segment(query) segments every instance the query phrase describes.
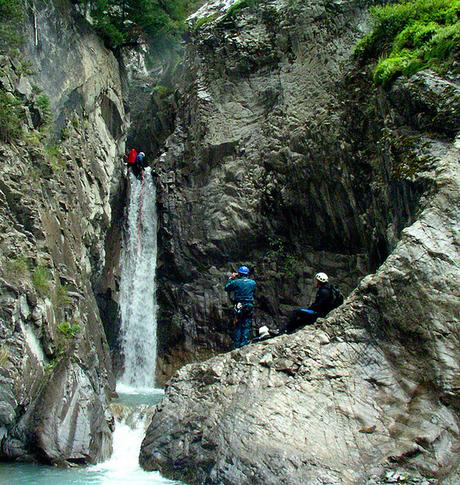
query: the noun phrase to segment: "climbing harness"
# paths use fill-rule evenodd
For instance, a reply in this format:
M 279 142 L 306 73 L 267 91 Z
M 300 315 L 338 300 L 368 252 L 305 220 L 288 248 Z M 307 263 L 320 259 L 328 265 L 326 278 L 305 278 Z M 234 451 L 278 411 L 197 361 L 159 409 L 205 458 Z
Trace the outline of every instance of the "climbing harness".
M 142 171 L 141 187 L 140 198 L 139 208 L 138 221 L 138 255 L 140 255 L 141 251 L 141 231 L 142 217 L 144 189 L 144 171 Z

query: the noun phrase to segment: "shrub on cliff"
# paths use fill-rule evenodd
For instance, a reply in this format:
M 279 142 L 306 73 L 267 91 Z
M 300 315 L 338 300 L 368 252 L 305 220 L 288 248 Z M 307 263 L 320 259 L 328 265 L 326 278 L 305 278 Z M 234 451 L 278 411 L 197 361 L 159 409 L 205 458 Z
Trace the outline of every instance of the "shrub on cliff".
M 376 84 L 387 85 L 401 74 L 409 76 L 422 69 L 429 68 L 441 73 L 445 73 L 450 70 L 458 71 L 460 58 L 460 0 L 412 0 L 397 4 L 393 4 L 372 8 L 371 12 L 374 22 L 374 29 L 358 43 L 355 52 L 357 56 L 365 60 L 378 59 L 374 72 L 374 80 Z
M 167 35 L 174 35 L 183 30 L 185 18 L 192 8 L 201 2 L 197 0 L 170 0 L 166 2 L 161 0 L 79 0 L 80 4 L 89 12 L 96 28 L 112 48 L 137 43 L 141 37 L 153 39 Z
M 24 112 L 21 108 L 21 102 L 12 94 L 0 89 L 0 141 L 9 142 L 21 138 L 22 134 L 22 125 L 24 118 Z
M 18 47 L 19 47 L 22 42 L 21 28 L 23 19 L 25 14 L 24 9 L 24 4 L 23 0 L 0 0 L 0 52 L 6 52 Z

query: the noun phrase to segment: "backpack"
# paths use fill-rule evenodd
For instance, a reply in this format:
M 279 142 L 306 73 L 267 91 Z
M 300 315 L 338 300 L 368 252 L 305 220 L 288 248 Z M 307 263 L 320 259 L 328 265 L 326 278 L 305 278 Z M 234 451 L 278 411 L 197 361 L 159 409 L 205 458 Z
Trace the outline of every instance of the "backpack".
M 128 165 L 132 165 L 136 163 L 137 155 L 138 155 L 137 150 L 133 148 L 129 153 L 127 161 L 128 163 Z
M 331 291 L 331 299 L 330 306 L 331 310 L 336 308 L 343 304 L 344 300 L 344 297 L 339 288 L 333 285 L 330 285 Z

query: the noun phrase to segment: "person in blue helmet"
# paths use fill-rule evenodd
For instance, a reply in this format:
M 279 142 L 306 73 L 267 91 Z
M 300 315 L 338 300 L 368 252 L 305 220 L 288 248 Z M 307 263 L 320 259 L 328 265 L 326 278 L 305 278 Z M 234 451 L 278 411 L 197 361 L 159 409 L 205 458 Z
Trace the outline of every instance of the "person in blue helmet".
M 256 283 L 254 280 L 249 278 L 250 271 L 247 266 L 241 266 L 236 273 L 232 273 L 224 288 L 226 292 L 233 294 L 232 300 L 235 305 L 234 310 L 235 316 L 234 323 L 235 327 L 233 336 L 234 348 L 239 348 L 248 344 L 250 340 L 251 336 L 252 321 Z
M 145 168 L 146 168 L 148 164 L 147 164 L 144 152 L 140 152 L 137 156 L 134 164 L 131 165 L 133 173 L 138 179 L 141 179 Z

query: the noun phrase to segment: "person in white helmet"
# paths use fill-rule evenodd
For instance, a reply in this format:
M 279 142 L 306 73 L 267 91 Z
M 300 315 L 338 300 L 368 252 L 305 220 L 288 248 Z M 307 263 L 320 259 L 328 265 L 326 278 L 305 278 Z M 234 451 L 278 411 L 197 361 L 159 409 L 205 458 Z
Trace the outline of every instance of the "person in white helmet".
M 331 288 L 328 282 L 328 275 L 322 272 L 318 272 L 315 276 L 314 280 L 317 291 L 315 301 L 308 307 L 299 308 L 293 311 L 286 328 L 286 333 L 292 333 L 305 325 L 314 323 L 317 318 L 326 316 L 328 312 L 332 310 L 334 296 Z

